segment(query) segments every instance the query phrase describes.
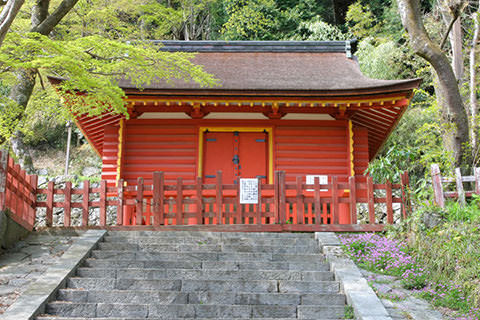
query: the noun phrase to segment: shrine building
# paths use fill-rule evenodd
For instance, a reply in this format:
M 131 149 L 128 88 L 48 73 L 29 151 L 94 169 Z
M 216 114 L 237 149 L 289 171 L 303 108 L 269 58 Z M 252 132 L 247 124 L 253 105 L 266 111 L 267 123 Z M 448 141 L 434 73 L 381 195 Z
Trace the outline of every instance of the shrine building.
M 402 80 L 380 80 L 368 78 L 362 74 L 353 53 L 355 41 L 305 42 L 279 41 L 160 41 L 163 45 L 160 50 L 198 52 L 192 62 L 204 66 L 204 70 L 219 79 L 220 87 L 202 88 L 197 83 L 178 80 L 155 82 L 139 91 L 128 79 L 120 81 L 120 86 L 125 92 L 130 116 L 128 120 L 123 115 L 107 114 L 100 117 L 78 116 L 75 122 L 103 161 L 102 176 L 112 186 L 121 178 L 131 185 L 135 185 L 138 177 L 143 177 L 146 184 L 151 184 L 153 171 L 164 171 L 166 183 L 173 182 L 180 176 L 185 183 L 193 183 L 197 177 L 202 177 L 204 183 L 215 183 L 218 169 L 223 172 L 223 183 L 234 184 L 239 177 L 264 179 L 265 183 L 273 183 L 274 171 L 285 170 L 287 182 L 294 182 L 297 176 L 338 176 L 339 181 L 347 181 L 349 176 L 363 174 L 369 163 L 379 151 L 407 108 L 420 79 Z

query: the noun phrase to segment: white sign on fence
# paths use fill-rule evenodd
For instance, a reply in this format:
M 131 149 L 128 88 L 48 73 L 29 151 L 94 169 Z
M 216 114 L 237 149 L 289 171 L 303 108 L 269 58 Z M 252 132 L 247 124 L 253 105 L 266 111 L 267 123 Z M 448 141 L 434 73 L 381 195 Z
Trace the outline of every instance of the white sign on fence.
M 309 185 L 314 185 L 315 181 L 314 183 L 315 178 L 318 178 L 319 180 L 319 184 L 322 185 L 328 184 L 328 176 L 326 175 L 306 175 L 306 184 Z M 326 189 L 320 189 L 320 191 L 329 191 Z M 307 191 L 314 191 L 314 189 L 307 189 Z
M 241 178 L 240 181 L 240 204 L 257 204 L 258 202 L 258 179 L 254 178 L 244 178 L 246 179 Z

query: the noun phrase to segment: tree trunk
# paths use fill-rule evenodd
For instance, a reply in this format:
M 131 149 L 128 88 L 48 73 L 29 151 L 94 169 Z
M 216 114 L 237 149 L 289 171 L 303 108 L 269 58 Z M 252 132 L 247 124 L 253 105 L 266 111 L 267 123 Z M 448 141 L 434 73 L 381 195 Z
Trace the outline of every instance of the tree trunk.
M 53 29 L 67 13 L 68 13 L 79 0 L 63 0 L 52 14 L 48 14 L 50 0 L 36 0 L 32 10 L 31 25 L 31 32 L 37 32 L 43 35 L 49 35 Z M 33 69 L 26 69 L 17 71 L 16 76 L 17 80 L 15 85 L 11 88 L 10 98 L 18 104 L 23 109 L 22 116 L 23 116 L 34 88 L 36 80 L 37 70 Z M 28 171 L 33 171 L 33 166 L 30 153 L 25 147 L 23 143 L 23 136 L 17 129 L 10 141 L 13 150 L 18 159 L 23 159 L 23 164 Z
M 463 48 L 462 37 L 461 20 L 461 16 L 458 17 L 453 24 L 451 29 L 448 33 L 448 37 L 450 44 L 452 52 L 452 67 L 455 75 L 458 81 L 461 81 L 464 75 L 463 54 L 462 50 Z M 443 20 L 446 26 L 450 24 L 455 17 L 453 17 L 449 8 L 443 8 L 441 9 Z
M 425 29 L 422 19 L 419 0 L 398 0 L 399 9 L 402 22 L 410 37 L 410 42 L 415 53 L 428 61 L 436 72 L 438 83 L 436 90 L 437 100 L 442 109 L 442 118 L 444 123 L 452 129 L 448 131 L 444 140 L 446 149 L 452 152 L 454 157 L 454 164 L 459 167 L 463 162 L 463 154 L 464 148 L 469 142 L 469 123 L 454 72 L 450 63 L 447 57 L 437 44 L 430 39 Z
M 23 141 L 23 133 L 19 131 L 16 131 L 10 140 L 10 145 L 11 143 L 12 150 L 17 157 L 19 165 L 29 174 L 34 174 L 35 169 L 33 165 L 32 158 L 30 151 L 25 145 Z
M 0 47 L 15 18 L 23 5 L 25 0 L 9 0 L 5 5 L 2 10 L 0 14 Z

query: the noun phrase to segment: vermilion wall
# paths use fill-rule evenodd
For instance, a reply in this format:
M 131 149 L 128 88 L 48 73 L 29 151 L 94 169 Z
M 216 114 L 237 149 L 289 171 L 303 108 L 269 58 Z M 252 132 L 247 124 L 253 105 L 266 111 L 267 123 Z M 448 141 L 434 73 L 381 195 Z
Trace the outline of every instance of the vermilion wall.
M 356 175 L 363 175 L 368 166 L 369 162 L 368 134 L 368 129 L 361 127 L 353 128 L 354 137 L 354 170 Z
M 345 182 L 350 173 L 348 121 L 252 120 L 179 120 L 137 119 L 126 121 L 124 129 L 123 164 L 121 170 L 123 179 L 127 181 L 129 185 L 135 184 L 138 177 L 143 177 L 146 184 L 150 184 L 152 173 L 156 171 L 164 171 L 167 183 L 173 183 L 178 176 L 182 177 L 186 183 L 193 182 L 197 174 L 199 127 L 273 127 L 274 157 L 273 165 L 275 170 L 286 170 L 287 181 L 293 182 L 297 175 L 315 174 L 324 175 L 336 175 Z M 103 164 L 102 178 L 108 180 L 111 185 L 115 184 L 117 168 L 118 140 L 118 127 L 108 127 L 105 132 L 105 142 L 103 152 Z M 356 175 L 361 175 L 368 165 L 368 145 L 367 128 L 354 128 L 354 167 Z
M 189 125 L 175 124 L 175 121 L 147 120 L 127 121 L 124 150 L 124 162 L 122 170 L 122 176 L 129 184 L 134 183 L 139 176 L 144 177 L 145 183 L 150 184 L 153 171 L 164 171 L 166 182 L 174 182 L 176 178 L 180 176 L 187 182 L 194 182 L 196 171 L 197 148 L 197 130 L 195 125 Z
M 298 175 L 314 174 L 315 175 L 335 175 L 345 179 L 350 173 L 350 165 L 348 151 L 348 125 L 346 121 L 325 121 L 321 122 L 316 125 L 309 125 L 309 121 L 305 121 L 302 125 L 280 125 L 276 127 L 274 138 L 275 150 L 275 170 L 282 170 L 286 171 L 286 178 L 288 182 L 294 182 Z
M 106 180 L 110 186 L 116 186 L 117 167 L 118 147 L 118 140 L 119 142 L 118 133 L 118 126 L 106 126 L 105 128 L 103 148 L 102 155 L 102 180 Z

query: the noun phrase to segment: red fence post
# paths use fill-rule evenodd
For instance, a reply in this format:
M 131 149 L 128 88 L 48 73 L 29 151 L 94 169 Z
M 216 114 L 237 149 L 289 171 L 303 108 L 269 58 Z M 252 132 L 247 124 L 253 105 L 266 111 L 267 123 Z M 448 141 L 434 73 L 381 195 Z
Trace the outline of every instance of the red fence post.
M 30 219 L 32 219 L 28 222 L 32 225 L 32 228 L 35 224 L 36 218 L 36 209 L 37 191 L 38 177 L 37 175 L 34 175 L 30 176 L 30 184 L 32 188 L 31 195 L 30 199 L 32 200 L 32 205 L 30 209 Z
M 183 181 L 182 177 L 177 177 L 177 185 L 176 192 L 177 190 L 176 205 L 176 225 L 182 225 L 184 224 L 183 217 L 183 184 L 182 186 Z
M 242 205 L 240 202 L 240 179 L 241 178 L 237 179 L 236 190 L 236 219 L 235 224 L 242 224 L 243 222 L 242 209 Z
M 321 224 L 321 210 L 320 191 L 320 181 L 319 177 L 315 177 L 314 180 L 314 203 L 315 209 L 314 207 L 315 215 L 315 224 Z
M 46 209 L 46 224 L 47 228 L 52 226 L 53 214 L 54 191 L 54 184 L 53 180 L 48 182 L 47 190 Z
M 142 225 L 143 213 L 143 193 L 144 189 L 143 178 L 138 176 L 137 183 L 136 206 L 136 225 Z
M 303 191 L 303 186 L 302 188 L 303 181 L 303 177 L 301 176 L 297 176 L 296 179 L 296 209 L 297 219 L 296 219 L 298 224 L 304 224 L 304 205 L 303 198 L 304 200 Z
M 6 199 L 6 189 L 8 170 L 8 152 L 5 150 L 1 150 L 0 153 L 1 153 L 0 160 L 0 210 L 4 210 L 5 209 Z
M 434 195 L 435 203 L 442 208 L 445 208 L 444 195 L 442 183 L 442 179 L 440 171 L 438 164 L 432 164 L 431 168 L 432 182 L 434 193 Z
M 223 189 L 222 182 L 222 171 L 217 171 L 216 182 L 216 210 L 217 224 L 222 224 L 223 195 L 222 193 Z
M 117 181 L 117 195 L 118 199 L 117 212 L 117 225 L 123 225 L 123 218 L 124 210 L 123 212 L 124 204 L 124 183 L 123 179 L 121 179 Z
M 158 226 L 162 224 L 163 220 L 163 212 L 164 182 L 164 172 L 153 172 L 153 197 L 152 199 L 154 220 L 153 223 L 154 226 Z
M 349 207 L 350 211 L 351 221 L 352 224 L 357 224 L 357 211 L 356 190 L 356 180 L 355 176 L 350 176 L 349 179 L 349 184 L 350 192 L 349 197 L 350 203 Z
M 285 175 L 285 171 L 280 171 L 279 174 L 279 208 L 280 220 L 280 224 L 285 224 L 286 222 L 286 186 Z
M 331 181 L 331 192 L 332 198 L 331 205 L 331 209 L 333 221 L 334 224 L 339 224 L 339 204 L 338 183 L 338 177 L 336 176 L 332 176 Z
M 197 177 L 196 182 L 196 215 L 197 225 L 199 225 L 203 224 L 203 205 L 202 186 L 203 182 L 202 181 L 202 177 Z
M 65 183 L 64 196 L 64 226 L 68 228 L 71 224 L 71 195 L 72 185 L 71 181 L 66 181 Z
M 369 224 L 374 224 L 375 222 L 375 216 L 374 195 L 373 180 L 371 176 L 367 176 L 367 194 L 368 204 L 369 220 Z
M 82 205 L 82 226 L 88 226 L 89 210 L 89 206 L 90 186 L 90 181 L 86 179 L 83 183 Z
M 100 187 L 100 226 L 106 226 L 106 207 L 107 189 L 107 183 L 105 180 L 101 180 Z
M 274 178 L 274 219 L 273 223 L 278 223 L 280 220 L 280 212 L 279 193 L 279 185 L 280 175 L 280 171 L 275 171 Z
M 392 195 L 392 185 L 390 181 L 386 181 L 385 185 L 386 187 L 386 201 L 387 219 L 387 223 L 389 224 L 393 224 L 394 222 L 393 214 Z
M 256 214 L 256 221 L 258 225 L 261 225 L 262 223 L 261 214 L 262 216 L 262 180 L 261 178 L 257 178 L 258 184 L 258 200 Z

